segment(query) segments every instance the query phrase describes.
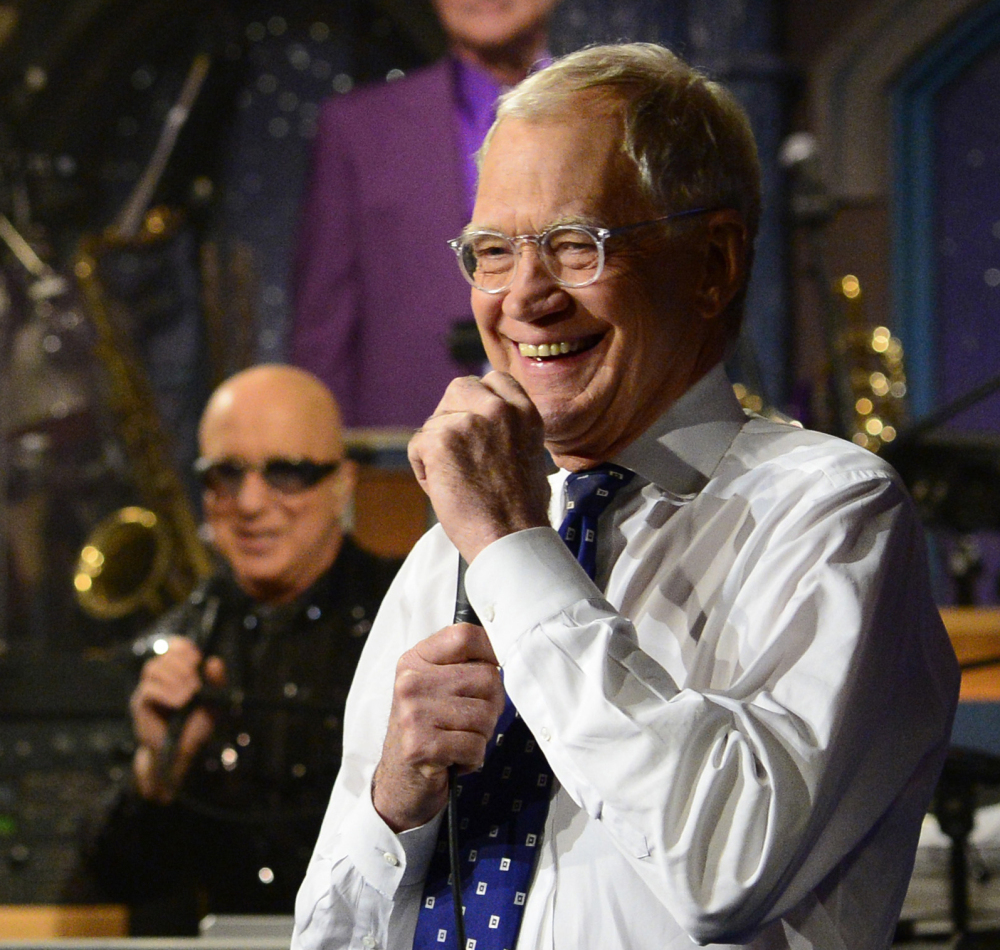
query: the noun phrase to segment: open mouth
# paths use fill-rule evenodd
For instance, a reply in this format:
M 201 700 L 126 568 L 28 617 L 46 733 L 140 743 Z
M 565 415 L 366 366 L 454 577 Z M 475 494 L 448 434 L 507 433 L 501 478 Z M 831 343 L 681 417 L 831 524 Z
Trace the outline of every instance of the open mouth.
M 597 345 L 602 338 L 599 334 L 593 336 L 570 341 L 562 341 L 537 345 L 524 343 L 519 343 L 518 348 L 521 355 L 526 358 L 541 362 L 549 361 L 563 357 L 583 353 Z

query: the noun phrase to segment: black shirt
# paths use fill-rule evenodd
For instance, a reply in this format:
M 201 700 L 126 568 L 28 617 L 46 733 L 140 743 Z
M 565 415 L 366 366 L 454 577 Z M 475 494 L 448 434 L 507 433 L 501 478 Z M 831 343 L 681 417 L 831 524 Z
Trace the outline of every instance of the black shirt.
M 132 933 L 194 933 L 203 914 L 291 914 L 341 760 L 343 711 L 352 677 L 377 609 L 400 563 L 365 552 L 346 537 L 334 566 L 295 602 L 274 607 L 254 602 L 227 577 L 214 577 L 157 622 L 139 643 L 172 634 L 192 637 L 206 653 L 220 656 L 226 665 L 226 689 L 203 695 L 219 716 L 214 734 L 195 761 L 176 801 L 168 807 L 149 803 L 127 788 L 122 790 L 87 856 L 88 875 L 96 882 L 98 899 L 132 904 Z

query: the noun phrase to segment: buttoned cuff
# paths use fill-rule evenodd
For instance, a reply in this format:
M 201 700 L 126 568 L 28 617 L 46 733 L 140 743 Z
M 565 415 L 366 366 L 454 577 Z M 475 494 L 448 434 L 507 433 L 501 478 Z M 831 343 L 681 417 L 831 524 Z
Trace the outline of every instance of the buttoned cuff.
M 396 835 L 375 810 L 370 794 L 363 794 L 359 799 L 352 813 L 343 825 L 344 847 L 352 862 L 367 883 L 387 898 L 392 899 L 399 887 L 418 883 L 424 879 L 434 850 L 443 811 L 426 824 Z
M 468 569 L 465 581 L 468 598 L 488 633 L 499 662 L 503 667 L 508 652 L 521 634 L 580 601 L 604 597 L 555 531 L 549 527 L 538 527 L 515 532 L 490 544 L 479 553 Z

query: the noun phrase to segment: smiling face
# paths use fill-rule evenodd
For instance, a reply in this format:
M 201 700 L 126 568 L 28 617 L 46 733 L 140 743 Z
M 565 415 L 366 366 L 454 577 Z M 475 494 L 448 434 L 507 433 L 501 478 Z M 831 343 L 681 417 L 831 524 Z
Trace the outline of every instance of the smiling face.
M 663 411 L 721 358 L 725 340 L 716 318 L 724 293 L 719 292 L 712 234 L 719 226 L 711 214 L 681 224 L 639 229 L 608 241 L 605 271 L 595 284 L 574 290 L 559 286 L 542 266 L 533 247 L 524 245 L 511 289 L 495 296 L 473 289 L 472 306 L 492 366 L 513 375 L 531 397 L 544 421 L 547 447 L 562 467 L 581 468 L 609 458 L 639 436 Z M 586 223 L 611 228 L 655 218 L 665 213 L 642 195 L 635 166 L 621 151 L 621 120 L 608 102 L 591 97 L 566 117 L 531 120 L 505 118 L 496 129 L 481 168 L 480 183 L 470 228 L 494 229 L 510 235 L 537 233 L 558 223 Z
M 259 471 L 247 471 L 239 490 L 231 497 L 206 488 L 203 498 L 205 517 L 219 553 L 230 563 L 239 586 L 256 599 L 277 603 L 288 601 L 305 591 L 335 560 L 342 540 L 341 518 L 352 496 L 355 475 L 353 464 L 345 461 L 335 473 L 297 494 L 283 494 L 266 483 Z M 270 458 L 306 459 L 318 462 L 341 461 L 344 452 L 336 404 L 324 386 L 309 374 L 290 367 L 260 366 L 237 375 L 217 390 L 205 411 L 199 435 L 202 457 L 213 461 L 240 460 L 251 465 L 262 465 Z

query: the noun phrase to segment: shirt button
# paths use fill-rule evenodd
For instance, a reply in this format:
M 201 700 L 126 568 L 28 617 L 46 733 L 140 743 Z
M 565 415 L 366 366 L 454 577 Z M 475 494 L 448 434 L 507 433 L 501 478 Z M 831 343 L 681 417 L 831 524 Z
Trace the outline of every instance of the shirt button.
M 542 739 L 548 742 L 551 738 L 551 733 L 547 728 L 543 727 L 540 731 L 539 734 Z
M 387 852 L 383 856 L 385 863 L 390 866 L 395 867 L 399 865 L 399 860 L 394 854 Z
M 492 604 L 488 604 L 484 609 L 483 613 L 483 617 L 486 621 L 491 622 L 495 619 L 495 609 Z
M 363 937 L 361 942 L 362 942 L 363 947 L 368 948 L 368 950 L 377 946 L 376 939 L 372 935 L 368 934 Z

